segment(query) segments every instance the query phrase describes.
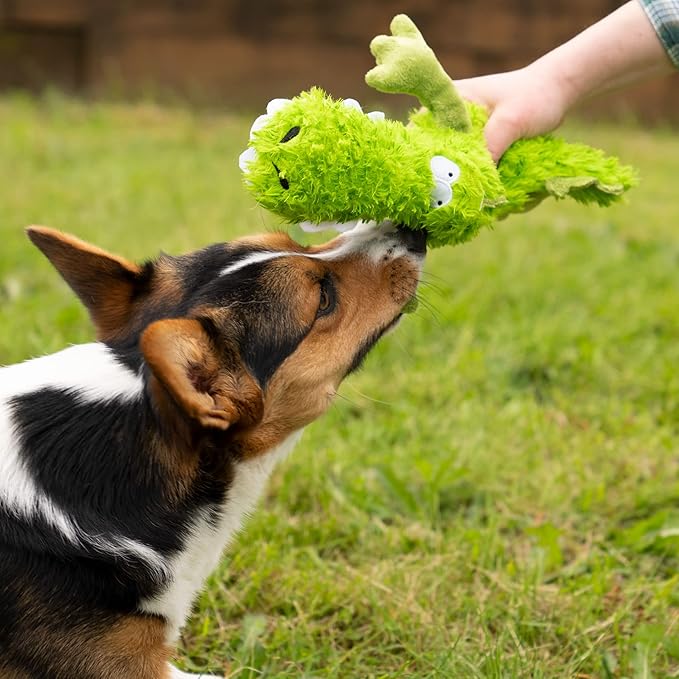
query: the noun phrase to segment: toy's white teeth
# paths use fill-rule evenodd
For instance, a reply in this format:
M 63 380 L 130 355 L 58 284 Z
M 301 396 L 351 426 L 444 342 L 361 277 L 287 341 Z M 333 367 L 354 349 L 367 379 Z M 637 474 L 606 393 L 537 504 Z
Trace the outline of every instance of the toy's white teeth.
M 343 105 L 349 108 L 355 109 L 356 110 L 360 112 L 362 112 L 362 108 L 360 104 L 357 100 L 352 98 L 348 98 L 343 100 Z
M 266 110 L 267 114 L 272 115 L 274 114 L 286 106 L 292 100 L 284 98 L 277 98 L 270 101 L 267 105 Z
M 255 133 L 261 129 L 267 124 L 271 117 L 271 114 L 263 114 L 256 118 L 251 127 L 249 137 L 252 141 Z
M 338 232 L 342 233 L 353 230 L 356 226 L 357 227 L 361 220 L 353 220 L 353 221 L 342 223 L 338 223 L 334 226 Z
M 245 151 L 240 154 L 239 159 L 239 166 L 241 170 L 246 173 L 249 171 L 248 165 L 253 162 L 257 159 L 257 153 L 255 149 L 249 146 Z
M 385 116 L 384 112 L 380 111 L 373 111 L 366 114 L 368 118 L 374 122 L 382 121 L 385 120 Z
M 359 224 L 361 223 L 361 220 L 352 220 L 352 221 L 341 223 L 330 221 L 328 221 L 317 223 L 306 221 L 300 223 L 300 228 L 306 232 L 310 233 L 319 232 L 330 230 L 335 230 L 342 233 L 352 230 Z

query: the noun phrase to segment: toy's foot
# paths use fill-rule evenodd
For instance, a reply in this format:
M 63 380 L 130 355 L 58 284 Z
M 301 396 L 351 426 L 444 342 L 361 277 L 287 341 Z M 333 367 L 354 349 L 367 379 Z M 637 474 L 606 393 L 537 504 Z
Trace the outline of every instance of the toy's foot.
M 438 62 L 433 52 L 428 46 L 416 25 L 405 15 L 397 15 L 390 24 L 391 36 L 379 35 L 370 42 L 370 49 L 378 64 L 366 74 L 365 78 L 368 85 L 383 92 L 394 92 L 410 94 L 420 98 L 422 82 L 430 76 L 430 72 L 438 70 Z
M 443 69 L 432 49 L 428 46 L 419 30 L 409 17 L 403 14 L 395 16 L 390 25 L 391 36 L 379 35 L 370 42 L 370 49 L 378 64 L 366 74 L 365 79 L 368 85 L 382 92 L 410 94 L 418 98 L 421 104 L 430 110 L 439 124 L 461 131 L 469 131 L 471 125 L 465 105 L 458 95 L 452 82 Z

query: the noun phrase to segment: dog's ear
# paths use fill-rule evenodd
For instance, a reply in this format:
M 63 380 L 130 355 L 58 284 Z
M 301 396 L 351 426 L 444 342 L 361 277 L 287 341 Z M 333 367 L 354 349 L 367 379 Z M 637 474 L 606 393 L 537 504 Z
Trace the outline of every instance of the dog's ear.
M 101 339 L 113 336 L 126 324 L 132 312 L 132 302 L 142 280 L 142 270 L 137 265 L 85 242 L 75 237 L 47 227 L 32 226 L 27 229 L 27 233 L 32 242 L 41 250 L 80 299 L 87 309 L 97 329 L 97 335 Z
M 140 345 L 143 355 L 156 380 L 190 419 L 204 427 L 225 430 L 233 425 L 250 426 L 260 422 L 263 412 L 262 390 L 245 368 L 236 353 L 219 348 L 198 319 L 166 319 L 154 322 L 142 333 Z

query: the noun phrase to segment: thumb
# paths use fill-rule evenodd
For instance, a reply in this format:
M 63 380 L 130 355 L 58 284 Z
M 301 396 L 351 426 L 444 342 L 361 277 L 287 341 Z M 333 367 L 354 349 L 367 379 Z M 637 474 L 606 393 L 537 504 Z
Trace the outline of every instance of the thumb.
M 514 116 L 505 112 L 500 109 L 495 109 L 488 120 L 484 129 L 484 134 L 488 148 L 494 161 L 497 163 L 508 147 L 515 141 L 523 136 L 523 127 L 520 121 Z

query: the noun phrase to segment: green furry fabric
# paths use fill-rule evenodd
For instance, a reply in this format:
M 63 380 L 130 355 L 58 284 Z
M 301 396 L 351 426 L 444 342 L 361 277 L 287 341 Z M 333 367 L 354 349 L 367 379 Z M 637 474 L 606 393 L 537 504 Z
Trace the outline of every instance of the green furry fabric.
M 486 146 L 482 130 L 488 115 L 482 107 L 460 100 L 453 84 L 411 20 L 401 14 L 392 21 L 392 36 L 379 36 L 370 44 L 378 64 L 367 76 L 367 81 L 383 91 L 406 92 L 418 97 L 425 108 L 411 114 L 408 125 L 363 112 L 357 102 L 335 100 L 316 87 L 290 100 L 274 100 L 254 124 L 248 149 L 240 158 L 247 186 L 260 204 L 292 223 L 353 223 L 357 220 L 393 221 L 413 229 L 427 229 L 429 247 L 463 242 L 474 236 L 480 228 L 508 214 L 532 208 L 549 195 L 559 199 L 569 196 L 582 203 L 610 204 L 637 182 L 634 170 L 599 150 L 550 135 L 514 142 L 496 168 Z

